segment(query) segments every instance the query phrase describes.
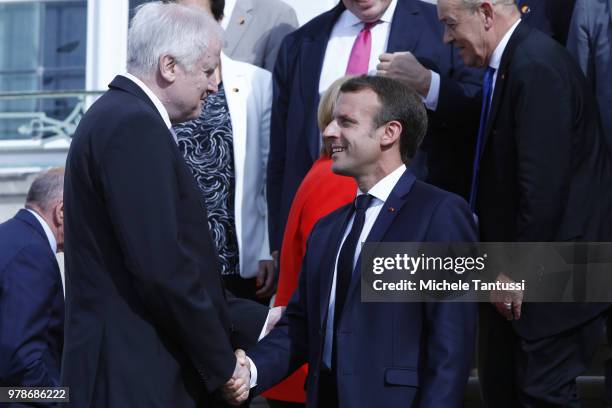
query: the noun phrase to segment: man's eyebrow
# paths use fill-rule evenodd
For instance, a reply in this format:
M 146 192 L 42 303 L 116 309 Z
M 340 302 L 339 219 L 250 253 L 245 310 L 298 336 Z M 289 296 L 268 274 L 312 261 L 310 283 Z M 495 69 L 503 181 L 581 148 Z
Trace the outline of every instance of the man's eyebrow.
M 336 116 L 336 120 L 353 123 L 357 123 L 357 121 L 351 117 L 345 114 L 339 114 Z

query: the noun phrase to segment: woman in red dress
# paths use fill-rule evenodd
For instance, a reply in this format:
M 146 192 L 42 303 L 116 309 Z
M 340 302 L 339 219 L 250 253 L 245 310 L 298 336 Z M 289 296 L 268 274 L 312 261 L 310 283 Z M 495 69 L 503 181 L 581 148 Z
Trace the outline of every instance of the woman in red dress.
M 313 165 L 302 182 L 293 200 L 284 234 L 280 258 L 280 274 L 274 306 L 286 306 L 298 284 L 298 276 L 301 269 L 302 260 L 306 250 L 306 243 L 311 230 L 319 219 L 340 207 L 354 200 L 357 190 L 357 185 L 353 178 L 334 174 L 331 169 L 332 163 L 328 149 L 323 144 L 321 156 Z M 302 407 L 305 400 L 304 386 L 307 373 L 307 365 L 306 364 L 282 382 L 264 393 L 272 408 L 289 407 Z M 318 109 L 318 125 L 321 133 L 332 120 L 333 112 L 341 85 L 350 77 L 344 77 L 335 81 L 322 96 Z

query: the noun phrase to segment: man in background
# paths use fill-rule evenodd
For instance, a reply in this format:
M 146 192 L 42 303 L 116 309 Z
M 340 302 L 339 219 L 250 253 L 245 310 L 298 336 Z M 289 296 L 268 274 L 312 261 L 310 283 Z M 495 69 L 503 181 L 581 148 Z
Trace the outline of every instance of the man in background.
M 226 0 L 223 12 L 224 16 L 221 24 L 225 31 L 225 42 L 224 51 L 230 58 L 258 66 L 272 72 L 280 46 L 285 36 L 295 30 L 298 26 L 298 21 L 294 9 L 282 0 Z
M 60 364 L 63 344 L 64 312 L 64 295 L 61 275 L 55 254 L 63 250 L 64 240 L 63 191 L 64 172 L 63 168 L 53 168 L 38 175 L 28 191 L 25 206 L 12 219 L 0 224 L 0 386 L 57 387 L 60 382 Z
M 444 40 L 457 46 L 466 65 L 486 68 L 483 84 L 481 117 L 474 158 L 470 196 L 471 208 L 479 222 L 480 239 L 484 242 L 511 242 L 606 241 L 610 240 L 612 207 L 610 162 L 602 135 L 595 100 L 581 72 L 566 49 L 548 36 L 523 22 L 514 0 L 438 0 L 438 16 L 445 26 Z M 482 304 L 479 332 L 479 378 L 486 406 L 495 408 L 550 406 L 576 407 L 580 405 L 575 378 L 586 370 L 601 335 L 601 314 L 609 305 L 582 303 L 522 303 L 522 294 L 518 292 L 493 305 Z M 498 276 L 499 281 L 511 281 L 513 270 Z

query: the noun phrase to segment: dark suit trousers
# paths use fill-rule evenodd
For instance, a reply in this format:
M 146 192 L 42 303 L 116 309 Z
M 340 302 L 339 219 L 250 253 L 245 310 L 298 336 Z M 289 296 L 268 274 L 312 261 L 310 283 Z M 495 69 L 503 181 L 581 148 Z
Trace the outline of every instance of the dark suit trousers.
M 318 403 L 318 407 L 323 408 L 334 408 L 339 406 L 337 382 L 337 378 L 335 370 L 329 370 L 323 367 L 319 374 L 319 384 Z
M 532 341 L 528 341 L 516 335 L 511 324 L 503 319 L 490 304 L 481 304 L 478 369 L 483 400 L 486 407 L 538 408 L 545 407 L 581 407 L 575 378 L 586 371 L 598 344 L 602 341 L 604 318 L 598 317 L 580 326 L 554 336 Z

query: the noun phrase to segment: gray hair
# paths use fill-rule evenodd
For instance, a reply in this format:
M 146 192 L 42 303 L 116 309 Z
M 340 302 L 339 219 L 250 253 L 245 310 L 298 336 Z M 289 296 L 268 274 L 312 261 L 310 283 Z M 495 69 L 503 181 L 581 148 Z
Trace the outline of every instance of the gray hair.
M 197 62 L 203 55 L 212 41 L 222 41 L 223 31 L 217 22 L 205 12 L 195 8 L 169 2 L 154 1 L 139 6 L 131 22 L 128 34 L 127 71 L 137 76 L 149 77 L 153 75 L 157 69 L 160 57 L 167 54 L 173 56 L 186 70 L 192 70 Z
M 462 8 L 468 9 L 475 12 L 478 7 L 484 0 L 460 0 L 459 2 Z M 516 6 L 515 0 L 489 0 L 493 5 Z
M 26 207 L 31 208 L 29 207 L 35 206 L 46 212 L 52 209 L 55 204 L 63 199 L 64 173 L 64 167 L 56 167 L 41 173 L 36 177 L 29 189 L 26 199 Z

